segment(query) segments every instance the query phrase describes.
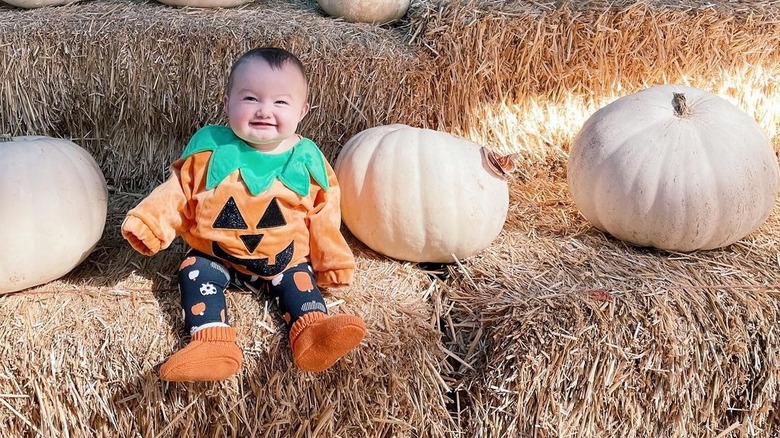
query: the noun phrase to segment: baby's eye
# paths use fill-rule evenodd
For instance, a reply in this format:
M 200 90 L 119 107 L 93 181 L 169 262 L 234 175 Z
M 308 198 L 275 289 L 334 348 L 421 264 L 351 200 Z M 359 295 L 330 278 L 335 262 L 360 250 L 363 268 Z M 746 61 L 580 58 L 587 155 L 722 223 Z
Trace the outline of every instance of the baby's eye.
M 283 100 L 279 100 L 275 102 L 276 104 L 287 105 L 288 103 L 288 102 Z
M 243 100 L 248 101 L 256 101 L 257 99 L 255 97 L 251 96 L 245 96 L 243 99 Z

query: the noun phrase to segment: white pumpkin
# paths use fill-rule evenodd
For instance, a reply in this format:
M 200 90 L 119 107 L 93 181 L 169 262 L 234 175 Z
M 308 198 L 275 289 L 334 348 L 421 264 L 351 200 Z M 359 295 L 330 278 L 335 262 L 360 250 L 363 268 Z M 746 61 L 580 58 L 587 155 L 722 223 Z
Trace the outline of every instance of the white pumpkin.
M 15 6 L 22 8 L 31 9 L 44 7 L 51 6 L 58 6 L 75 3 L 80 0 L 3 0 L 2 2 Z
M 102 173 L 91 155 L 77 145 L 67 140 L 38 136 L 26 136 L 0 140 L 0 237 L 0 293 L 14 292 L 51 281 L 68 273 L 88 256 L 101 237 L 106 219 L 108 197 L 106 183 Z
M 470 141 L 441 132 L 397 124 L 374 127 L 358 133 L 345 144 L 335 162 L 335 170 L 342 192 L 342 215 L 344 223 L 357 238 L 375 251 L 396 259 L 417 262 L 451 262 L 471 256 L 490 245 L 503 228 L 508 208 L 508 185 L 504 178 L 491 171 L 482 154 L 485 149 Z
M 317 0 L 320 6 L 329 16 L 341 18 L 347 21 L 379 24 L 386 23 L 399 19 L 406 13 L 410 6 L 411 0 Z
M 669 250 L 686 251 L 724 247 L 744 237 L 762 225 L 771 213 L 777 197 L 780 172 L 774 150 L 758 125 L 750 116 L 724 99 L 702 90 L 680 85 L 664 85 L 650 88 L 616 100 L 597 111 L 588 119 L 573 141 L 568 162 L 568 182 L 575 205 L 594 226 L 620 239 L 637 245 Z
M 231 8 L 253 1 L 251 0 L 158 0 L 159 2 L 170 6 L 181 7 L 208 8 Z

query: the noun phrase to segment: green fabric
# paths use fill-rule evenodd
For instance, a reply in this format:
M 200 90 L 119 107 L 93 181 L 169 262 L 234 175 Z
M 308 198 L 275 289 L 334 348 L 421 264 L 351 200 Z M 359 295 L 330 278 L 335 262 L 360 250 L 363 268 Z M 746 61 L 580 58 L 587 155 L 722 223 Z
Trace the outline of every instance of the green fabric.
M 314 179 L 325 191 L 329 189 L 328 178 L 324 158 L 315 143 L 304 137 L 289 150 L 280 154 L 269 154 L 256 150 L 237 137 L 228 126 L 209 125 L 202 128 L 193 135 L 183 153 L 181 159 L 205 151 L 212 151 L 212 156 L 208 164 L 206 189 L 212 189 L 234 171 L 239 170 L 244 183 L 252 194 L 256 195 L 268 189 L 275 178 L 300 196 L 307 196 L 309 192 L 310 180 Z

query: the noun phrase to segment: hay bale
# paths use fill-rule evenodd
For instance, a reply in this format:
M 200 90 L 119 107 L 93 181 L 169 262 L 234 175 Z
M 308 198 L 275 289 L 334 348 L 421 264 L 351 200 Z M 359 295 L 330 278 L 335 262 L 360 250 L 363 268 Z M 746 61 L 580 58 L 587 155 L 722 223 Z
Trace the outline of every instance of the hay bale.
M 618 97 L 661 83 L 681 83 L 708 90 L 729 99 L 757 119 L 771 139 L 780 134 L 780 113 L 774 103 L 780 98 L 776 80 L 780 73 L 780 3 L 774 1 L 718 2 L 691 0 L 639 1 L 632 0 L 539 2 L 491 0 L 442 0 L 417 2 L 409 12 L 411 42 L 431 51 L 438 74 L 426 102 L 438 111 L 433 116 L 434 125 L 507 153 L 520 151 L 526 168 L 551 160 L 565 161 L 568 144 L 590 114 Z
M 615 97 L 658 82 L 680 81 L 725 95 L 754 115 L 779 148 L 778 92 L 780 23 L 777 2 L 635 2 L 415 1 L 407 18 L 397 27 L 363 26 L 321 16 L 309 0 L 265 0 L 230 10 L 174 8 L 147 1 L 105 0 L 25 11 L 0 5 L 0 129 L 12 133 L 71 137 L 94 153 L 111 184 L 110 215 L 102 245 L 79 270 L 56 282 L 22 293 L 0 297 L 4 358 L 0 368 L 0 423 L 10 435 L 449 436 L 554 436 L 765 435 L 780 428 L 776 410 L 778 386 L 778 228 L 777 209 L 762 229 L 729 248 L 703 253 L 675 254 L 629 247 L 594 230 L 577 213 L 565 188 L 564 166 L 569 142 L 589 114 Z M 503 151 L 522 153 L 522 176 L 513 181 L 510 215 L 500 240 L 477 257 L 449 270 L 450 281 L 433 283 L 415 267 L 381 258 L 351 238 L 359 263 L 358 283 L 328 300 L 367 318 L 371 333 L 361 348 L 332 371 L 316 377 L 293 370 L 281 321 L 266 303 L 246 293 L 232 292 L 229 303 L 247 360 L 241 375 L 214 385 L 163 385 L 156 377 L 156 366 L 183 343 L 173 273 L 184 250 L 180 246 L 150 260 L 133 253 L 119 237 L 119 224 L 126 211 L 165 176 L 168 164 L 199 125 L 221 121 L 221 88 L 230 63 L 244 49 L 272 43 L 299 53 L 311 71 L 313 110 L 302 127 L 332 158 L 345 140 L 364 128 L 394 122 L 452 132 Z
M 70 137 L 92 151 L 112 184 L 135 191 L 163 180 L 167 162 L 178 155 L 189 136 L 202 124 L 222 122 L 222 89 L 230 62 L 244 50 L 257 45 L 276 44 L 298 53 L 312 74 L 312 109 L 300 130 L 319 143 L 331 159 L 344 142 L 359 131 L 379 124 L 398 123 L 447 131 L 507 153 L 520 151 L 523 169 L 554 160 L 565 161 L 568 145 L 588 115 L 615 98 L 661 82 L 680 82 L 722 95 L 753 115 L 773 140 L 780 131 L 780 114 L 773 103 L 779 98 L 776 77 L 780 76 L 780 4 L 770 1 L 712 3 L 704 0 L 648 2 L 630 0 L 536 3 L 517 0 L 417 0 L 403 21 L 393 27 L 343 22 L 322 15 L 313 2 L 301 0 L 265 0 L 230 9 L 173 8 L 153 1 L 103 0 L 27 11 L 0 6 L 0 64 L 5 68 L 0 84 L 0 130 L 16 135 L 37 134 Z
M 331 312 L 351 312 L 366 319 L 369 333 L 361 346 L 323 374 L 299 372 L 293 365 L 283 321 L 270 301 L 246 291 L 232 290 L 228 293 L 229 309 L 246 362 L 240 374 L 224 382 L 208 384 L 165 384 L 156 376 L 159 365 L 185 343 L 174 273 L 185 249 L 178 245 L 153 258 L 143 258 L 117 239 L 119 214 L 112 214 L 113 223 L 104 243 L 85 265 L 59 281 L 0 299 L 2 361 L 0 368 L 0 424 L 6 436 L 277 436 L 448 436 L 453 426 L 446 408 L 447 387 L 439 375 L 443 359 L 434 315 L 424 296 L 431 280 L 414 266 L 382 260 L 370 253 L 359 253 L 357 283 L 344 290 L 334 290 L 330 298 Z M 111 205 L 114 209 L 134 200 L 127 195 L 122 202 Z
M 456 422 L 466 436 L 769 436 L 780 427 L 776 409 L 780 387 L 780 340 L 775 325 L 780 316 L 780 280 L 776 257 L 780 248 L 780 223 L 775 215 L 761 230 L 736 244 L 720 250 L 683 254 L 630 247 L 593 229 L 576 213 L 561 178 L 540 177 L 512 185 L 511 226 L 491 249 L 465 266 L 451 269 L 451 281 L 437 288 L 447 309 L 444 346 L 455 354 L 453 385 L 457 401 Z
M 422 60 L 395 29 L 334 20 L 318 13 L 309 1 L 266 1 L 229 9 L 172 8 L 153 1 L 104 0 L 26 11 L 0 8 L 0 63 L 5 69 L 0 85 L 0 130 L 16 135 L 33 133 L 73 138 L 93 153 L 111 182 L 130 191 L 162 181 L 168 162 L 179 155 L 190 136 L 203 124 L 223 122 L 224 86 L 231 63 L 247 49 L 261 45 L 278 45 L 298 54 L 310 72 L 312 110 L 301 125 L 301 132 L 317 141 L 331 159 L 337 146 L 352 133 L 377 124 L 400 122 L 423 125 L 425 113 L 405 112 L 406 117 L 399 117 L 402 108 L 413 108 L 415 97 L 404 90 L 405 84 L 425 82 L 416 77 L 433 75 L 433 70 L 421 66 Z

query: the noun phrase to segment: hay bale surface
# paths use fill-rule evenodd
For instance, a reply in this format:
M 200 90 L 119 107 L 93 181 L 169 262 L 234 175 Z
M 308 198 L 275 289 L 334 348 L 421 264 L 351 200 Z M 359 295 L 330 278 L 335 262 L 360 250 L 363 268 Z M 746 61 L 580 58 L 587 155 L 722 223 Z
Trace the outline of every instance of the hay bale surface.
M 773 102 L 780 98 L 776 79 L 780 74 L 780 3 L 771 1 L 713 3 L 702 0 L 660 2 L 600 1 L 536 3 L 523 1 L 471 0 L 416 1 L 400 24 L 390 27 L 346 22 L 325 16 L 311 0 L 265 0 L 229 9 L 172 8 L 153 1 L 103 0 L 29 11 L 0 6 L 0 63 L 5 69 L 0 85 L 0 129 L 13 135 L 34 134 L 71 137 L 94 153 L 110 181 L 123 189 L 147 188 L 163 179 L 168 162 L 179 154 L 190 135 L 201 125 L 222 122 L 223 86 L 230 63 L 242 52 L 257 45 L 279 45 L 300 55 L 312 74 L 312 110 L 300 128 L 333 159 L 344 141 L 363 129 L 382 124 L 399 123 L 447 131 L 507 153 L 520 152 L 523 167 L 530 168 L 550 160 L 565 161 L 569 143 L 589 114 L 616 98 L 659 83 L 683 83 L 723 95 L 755 117 L 771 139 L 778 137 L 780 116 Z
M 273 436 L 447 436 L 454 427 L 446 408 L 447 387 L 440 376 L 443 358 L 433 314 L 424 297 L 431 282 L 425 274 L 408 265 L 379 259 L 371 253 L 359 254 L 358 270 L 362 272 L 355 284 L 342 290 L 333 290 L 327 299 L 331 313 L 348 312 L 362 316 L 368 323 L 368 334 L 361 346 L 324 373 L 299 372 L 293 364 L 286 330 L 276 307 L 267 297 L 236 289 L 228 291 L 228 307 L 246 361 L 239 375 L 221 383 L 167 384 L 159 380 L 157 370 L 165 359 L 189 341 L 182 324 L 175 273 L 186 249 L 180 244 L 153 258 L 143 258 L 111 236 L 85 264 L 65 278 L 25 292 L 0 297 L 0 313 L 5 321 L 0 332 L 3 360 L 0 366 L 0 425 L 8 436 Z
M 301 127 L 301 132 L 315 140 L 332 159 L 335 145 L 346 140 L 345 136 L 378 123 L 394 122 L 399 109 L 413 107 L 414 96 L 404 92 L 404 84 L 421 82 L 419 75 L 430 76 L 433 72 L 423 67 L 413 48 L 403 44 L 402 35 L 393 29 L 348 23 L 320 15 L 308 1 L 266 1 L 231 9 L 172 8 L 156 2 L 100 1 L 24 11 L 0 8 L 0 63 L 6 68 L 0 87 L 0 130 L 16 135 L 33 133 L 70 137 L 94 153 L 110 182 L 129 189 L 146 188 L 163 180 L 168 163 L 179 155 L 190 136 L 202 125 L 223 122 L 224 87 L 231 63 L 243 52 L 258 45 L 278 45 L 299 55 L 311 74 L 311 110 Z M 425 124 L 420 114 L 402 120 L 412 124 Z
M 453 281 L 438 289 L 446 309 L 445 346 L 461 359 L 453 362 L 458 381 L 452 385 L 458 405 L 456 420 L 466 436 L 718 436 L 771 436 L 780 429 L 780 418 L 776 410 L 780 388 L 780 341 L 775 324 L 780 317 L 780 276 L 777 269 L 777 255 L 780 251 L 780 225 L 776 214 L 762 229 L 736 244 L 719 250 L 686 254 L 631 247 L 592 228 L 578 214 L 560 177 L 541 176 L 525 182 L 515 181 L 512 187 L 511 225 L 489 251 L 472 260 L 467 267 L 452 268 Z
M 735 102 L 758 120 L 777 148 L 779 131 L 780 5 L 776 1 L 711 3 L 702 1 L 535 2 L 484 0 L 415 1 L 403 22 L 385 28 L 325 18 L 310 0 L 262 0 L 233 9 L 172 8 L 153 1 L 103 0 L 27 11 L 0 5 L 0 129 L 14 135 L 39 134 L 73 138 L 93 153 L 110 182 L 110 215 L 102 244 L 80 268 L 59 281 L 0 298 L 0 341 L 5 359 L 0 365 L 0 425 L 9 436 L 702 436 L 770 436 L 780 429 L 778 413 L 778 287 L 778 207 L 762 228 L 729 248 L 683 255 L 630 247 L 593 229 L 575 210 L 565 185 L 565 163 L 570 140 L 590 113 L 615 98 L 656 83 L 679 82 L 711 90 Z M 328 298 L 334 312 L 353 311 L 368 320 L 370 333 L 361 348 L 322 376 L 293 370 L 285 330 L 271 303 L 247 292 L 231 291 L 229 304 L 247 361 L 240 375 L 219 384 L 165 385 L 155 376 L 158 365 L 185 342 L 173 274 L 185 249 L 179 244 L 151 260 L 134 253 L 118 235 L 124 213 L 165 177 L 168 165 L 198 126 L 222 121 L 222 88 L 231 61 L 246 49 L 268 43 L 297 52 L 311 72 L 313 109 L 301 129 L 333 159 L 344 141 L 362 129 L 391 122 L 444 130 L 500 150 L 520 153 L 520 172 L 511 179 L 511 211 L 500 239 L 480 255 L 447 269 L 448 279 L 434 281 L 419 267 L 382 258 L 349 236 L 358 264 L 357 284 Z
M 431 117 L 434 127 L 462 135 L 507 153 L 520 152 L 525 166 L 533 167 L 550 160 L 565 161 L 568 144 L 590 114 L 617 98 L 660 83 L 682 83 L 721 95 L 756 118 L 771 139 L 780 134 L 780 115 L 775 104 L 780 92 L 776 78 L 780 76 L 780 1 L 716 2 L 694 0 L 636 1 L 567 1 L 539 2 L 488 0 L 443 0 L 417 3 L 410 11 L 411 42 L 431 51 L 438 76 L 427 94 L 430 107 L 438 109 Z
M 122 240 L 119 227 L 126 211 L 140 196 L 127 193 L 112 193 L 109 205 L 109 217 L 103 241 L 86 262 L 63 279 L 19 293 L 0 296 L 0 313 L 5 321 L 0 336 L 4 360 L 0 365 L 0 425 L 9 436 L 188 436 L 448 436 L 454 427 L 446 406 L 447 385 L 438 373 L 447 368 L 430 300 L 431 279 L 414 266 L 382 259 L 348 235 L 357 257 L 359 274 L 351 287 L 324 291 L 331 313 L 355 313 L 367 321 L 368 333 L 361 346 L 324 373 L 299 372 L 293 365 L 286 328 L 274 302 L 264 295 L 238 289 L 228 290 L 228 310 L 245 358 L 240 374 L 222 383 L 166 384 L 157 375 L 160 364 L 190 340 L 183 326 L 175 274 L 187 248 L 177 240 L 172 247 L 154 257 L 141 257 Z

